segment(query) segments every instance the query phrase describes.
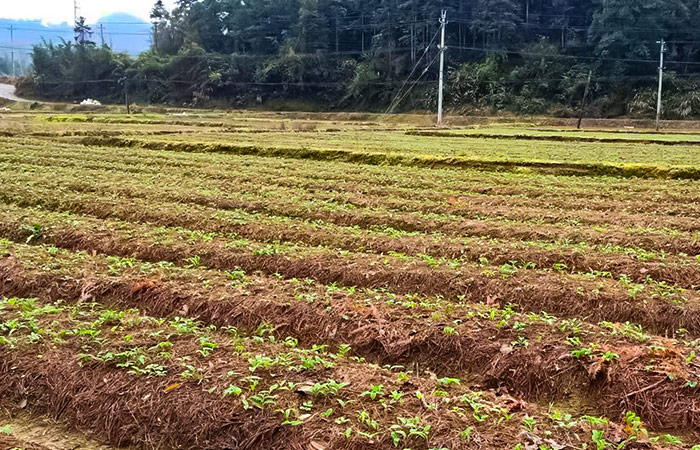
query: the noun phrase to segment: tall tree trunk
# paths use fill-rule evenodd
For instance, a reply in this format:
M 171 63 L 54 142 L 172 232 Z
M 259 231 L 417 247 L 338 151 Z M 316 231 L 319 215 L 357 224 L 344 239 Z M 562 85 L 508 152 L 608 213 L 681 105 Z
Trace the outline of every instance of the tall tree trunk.
M 365 41 L 364 22 L 364 17 L 365 16 L 361 17 L 361 47 L 362 53 L 364 56 L 365 52 Z
M 525 0 L 525 22 L 528 23 L 529 23 L 530 8 L 529 0 Z

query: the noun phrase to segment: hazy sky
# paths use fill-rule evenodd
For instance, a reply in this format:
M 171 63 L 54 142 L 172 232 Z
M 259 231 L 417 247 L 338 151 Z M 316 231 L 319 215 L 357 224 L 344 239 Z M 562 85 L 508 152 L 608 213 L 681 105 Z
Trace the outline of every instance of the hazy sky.
M 59 23 L 66 22 L 71 23 L 73 19 L 73 0 L 0 0 L 0 17 L 12 19 L 28 19 L 41 20 L 46 23 Z M 148 20 L 149 13 L 155 0 L 79 0 L 82 15 L 86 17 L 88 22 L 94 22 L 104 15 L 115 12 L 125 12 Z M 175 0 L 165 0 L 166 6 L 170 7 L 174 4 Z

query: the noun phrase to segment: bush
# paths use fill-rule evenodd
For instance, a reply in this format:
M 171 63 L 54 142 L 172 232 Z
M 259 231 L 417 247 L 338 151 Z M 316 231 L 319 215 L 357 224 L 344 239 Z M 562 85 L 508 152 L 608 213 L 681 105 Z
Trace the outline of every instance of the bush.
M 32 54 L 34 70 L 33 85 L 35 97 L 71 101 L 79 101 L 87 97 L 94 98 L 103 101 L 113 101 L 121 96 L 123 91 L 120 82 L 125 76 L 125 71 L 131 61 L 127 54 L 116 54 L 107 46 L 99 47 L 90 42 L 79 44 L 64 41 L 60 44 L 46 43 L 34 47 Z
M 665 119 L 687 119 L 700 117 L 700 81 L 684 79 L 680 78 L 670 71 L 665 77 L 662 108 L 662 114 Z M 629 105 L 629 114 L 635 117 L 646 118 L 655 117 L 657 108 L 657 90 L 653 88 L 648 88 L 637 93 Z
M 450 73 L 445 95 L 447 104 L 456 108 L 462 108 L 466 106 L 487 107 L 502 109 L 510 104 L 512 95 L 510 87 L 506 56 L 494 53 L 489 55 L 484 62 L 463 64 Z

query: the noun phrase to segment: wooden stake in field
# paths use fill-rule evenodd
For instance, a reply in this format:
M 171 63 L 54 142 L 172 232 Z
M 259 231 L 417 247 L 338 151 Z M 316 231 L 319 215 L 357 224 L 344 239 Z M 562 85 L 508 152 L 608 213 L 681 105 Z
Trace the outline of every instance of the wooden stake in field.
M 590 85 L 592 78 L 592 68 L 589 72 L 586 86 L 584 92 L 582 100 L 580 109 L 580 113 L 577 125 L 577 129 L 581 128 L 584 111 L 585 102 L 589 92 Z
M 121 79 L 124 84 L 124 91 L 125 103 L 128 116 L 130 113 L 129 97 L 128 92 L 128 79 L 125 75 L 125 77 Z

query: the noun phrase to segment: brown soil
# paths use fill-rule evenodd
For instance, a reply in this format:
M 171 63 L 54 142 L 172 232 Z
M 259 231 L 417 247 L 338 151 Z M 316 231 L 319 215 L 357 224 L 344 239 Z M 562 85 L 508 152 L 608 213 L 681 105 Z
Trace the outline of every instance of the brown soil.
M 303 342 L 325 340 L 330 343 L 349 342 L 359 354 L 375 358 L 380 362 L 428 367 L 454 376 L 456 371 L 467 370 L 484 375 L 482 380 L 490 387 L 504 386 L 531 399 L 550 399 L 573 395 L 591 399 L 602 408 L 602 412 L 616 417 L 628 410 L 651 412 L 647 418 L 650 427 L 657 429 L 691 429 L 700 425 L 700 412 L 680 406 L 680 402 L 700 401 L 700 390 L 684 387 L 687 369 L 678 366 L 679 354 L 666 342 L 667 353 L 658 354 L 650 351 L 645 345 L 615 344 L 611 349 L 629 348 L 628 353 L 621 353 L 621 362 L 614 364 L 592 361 L 587 363 L 573 358 L 564 344 L 556 339 L 533 343 L 525 350 L 504 350 L 515 337 L 510 329 L 504 329 L 494 336 L 484 327 L 470 321 L 462 325 L 457 335 L 444 335 L 441 327 L 426 327 L 425 322 L 402 325 L 400 319 L 385 320 L 377 307 L 348 321 L 336 316 L 320 316 L 303 302 L 288 304 L 262 302 L 255 298 L 213 301 L 207 296 L 196 293 L 197 287 L 188 291 L 155 280 L 105 281 L 92 277 L 71 279 L 25 270 L 11 258 L 6 258 L 0 266 L 0 295 L 15 297 L 42 296 L 47 302 L 61 298 L 73 301 L 95 300 L 124 308 L 138 307 L 155 316 L 187 315 L 217 325 L 230 325 L 253 329 L 261 322 L 280 324 L 278 332 L 298 336 Z M 670 358 L 665 372 L 649 372 L 646 367 L 650 360 L 658 362 Z M 667 381 L 670 373 L 679 379 L 675 382 Z
M 297 190 L 294 195 L 304 200 L 317 201 L 331 200 L 340 203 L 349 203 L 361 208 L 375 208 L 395 211 L 455 215 L 467 218 L 485 217 L 553 224 L 563 224 L 574 222 L 585 224 L 613 224 L 617 226 L 669 228 L 687 231 L 695 231 L 700 229 L 696 219 L 698 214 L 697 208 L 689 204 L 685 209 L 678 199 L 665 199 L 666 205 L 647 199 L 634 202 L 609 200 L 597 203 L 588 199 L 584 212 L 575 200 L 576 195 L 569 192 L 567 197 L 547 196 L 543 198 L 529 199 L 522 198 L 522 190 L 510 196 L 487 195 L 471 196 L 456 195 L 451 197 L 439 192 L 430 196 L 429 191 L 421 195 L 413 190 L 400 190 L 392 195 L 392 189 L 371 189 L 370 193 L 367 186 L 347 186 L 343 183 L 333 182 L 324 188 L 323 184 L 281 182 L 285 188 L 293 188 Z M 155 192 L 141 185 L 141 191 L 120 186 L 118 190 L 128 197 L 143 197 L 167 199 L 171 201 L 185 201 L 206 205 L 215 205 L 222 202 L 233 201 L 242 202 L 234 193 L 239 192 L 248 194 L 253 188 L 248 184 L 210 179 L 206 181 L 208 188 L 216 187 L 231 194 L 224 198 L 196 194 L 196 187 L 179 189 L 175 191 L 161 187 Z M 92 181 L 71 184 L 72 189 L 83 192 L 101 192 Z M 255 204 L 256 210 L 271 212 L 270 207 L 280 207 L 279 201 L 269 205 L 269 199 L 264 199 L 262 204 Z M 96 178 L 106 169 L 118 172 L 123 170 L 112 167 L 94 167 Z M 113 186 L 101 188 L 114 192 Z M 251 208 L 244 203 L 239 208 Z M 83 168 L 90 164 L 83 160 Z
M 441 376 L 455 376 L 489 395 L 515 399 L 519 414 L 547 414 L 520 400 L 578 404 L 577 413 L 603 414 L 622 424 L 627 410 L 640 414 L 649 429 L 700 439 L 700 368 L 685 341 L 700 336 L 700 269 L 693 257 L 700 252 L 693 190 L 675 186 L 671 196 L 661 186 L 654 193 L 666 198 L 657 205 L 629 180 L 615 187 L 617 194 L 598 193 L 592 209 L 579 211 L 564 191 L 537 196 L 538 187 L 526 188 L 528 198 L 520 204 L 515 180 L 493 188 L 513 197 L 495 197 L 491 190 L 474 197 L 425 192 L 410 200 L 401 199 L 410 192 L 392 188 L 392 180 L 372 188 L 372 176 L 364 174 L 360 186 L 292 175 L 283 183 L 301 202 L 273 198 L 283 187 L 247 194 L 253 184 L 225 191 L 237 178 L 226 178 L 224 162 L 172 160 L 168 167 L 207 173 L 208 183 L 186 182 L 178 189 L 156 184 L 171 177 L 148 183 L 138 153 L 131 156 L 134 168 L 121 159 L 104 182 L 96 176 L 110 164 L 106 152 L 98 162 L 44 158 L 41 166 L 9 154 L 6 160 L 24 170 L 15 181 L 8 172 L 0 197 L 8 203 L 95 216 L 33 221 L 43 212 L 16 209 L 0 219 L 0 236 L 23 242 L 30 236 L 26 224 L 49 224 L 31 243 L 49 243 L 87 255 L 45 252 L 42 247 L 14 244 L 7 255 L 0 254 L 0 297 L 39 297 L 41 302 L 97 303 L 116 308 L 137 308 L 159 318 L 187 317 L 220 327 L 231 326 L 251 335 L 262 323 L 272 324 L 278 342 L 288 336 L 298 338 L 301 346 L 350 344 L 354 353 L 372 363 L 403 366 L 416 372 L 422 389 Z M 372 442 L 342 439 L 342 430 L 316 414 L 301 427 L 281 427 L 279 411 L 244 410 L 192 381 L 168 395 L 168 387 L 182 381 L 176 368 L 165 377 L 136 377 L 97 361 L 76 367 L 81 340 L 69 338 L 66 347 L 56 341 L 18 348 L 0 345 L 0 406 L 42 414 L 114 445 L 131 445 L 146 449 L 266 449 L 319 450 L 316 441 L 329 450 L 394 449 L 387 436 Z M 434 161 L 346 152 L 255 148 L 224 144 L 170 143 L 128 139 L 115 130 L 36 131 L 51 144 L 61 140 L 142 149 L 232 153 L 376 164 L 509 170 L 528 165 L 537 173 L 698 178 L 698 170 L 627 168 L 599 165 L 517 164 L 438 158 Z M 563 263 L 569 272 L 606 271 L 641 282 L 648 276 L 692 290 L 669 300 L 651 287 L 633 298 L 624 282 L 526 268 L 502 277 L 498 266 L 516 259 L 546 268 Z M 565 241 L 629 246 L 676 253 L 664 261 L 645 262 L 617 253 L 561 251 L 532 247 L 516 240 Z M 99 253 L 155 263 L 168 260 L 183 267 L 196 255 L 208 269 L 157 269 L 147 275 L 135 268 L 115 272 Z M 499 431 L 468 444 L 455 437 L 449 448 L 513 449 L 516 436 Z M 212 239 L 157 241 L 154 225 L 220 233 Z M 224 364 L 241 359 L 240 370 L 248 373 L 247 356 L 228 355 L 206 363 L 194 357 L 210 376 L 225 378 Z M 485 267 L 431 265 L 419 258 L 421 253 L 473 261 L 486 257 Z M 252 254 L 259 241 L 304 242 L 292 253 Z M 324 376 L 370 381 L 371 363 L 356 373 L 349 366 L 325 369 Z M 96 171 L 70 181 L 70 172 L 56 169 L 56 179 L 31 177 L 33 171 L 54 165 Z M 231 222 L 214 214 L 219 210 L 258 212 L 265 222 Z M 220 271 L 243 268 L 254 282 L 241 288 Z M 527 324 L 487 316 L 510 304 Z M 387 227 L 426 234 L 389 239 L 375 229 Z M 398 306 L 417 292 L 440 306 Z M 23 447 L 52 450 L 48 442 L 14 436 Z M 626 322 L 643 324 L 648 335 L 641 339 L 623 330 Z M 355 208 L 312 209 L 330 200 L 353 204 Z M 433 433 L 454 432 L 454 422 L 438 420 Z M 594 355 L 575 358 L 571 350 L 577 345 L 594 349 Z M 235 236 L 258 240 L 249 246 L 229 247 Z M 606 224 L 607 232 L 565 223 L 568 219 L 591 225 Z M 627 230 L 626 226 L 668 228 L 648 234 Z M 330 284 L 377 289 L 351 294 Z M 324 301 L 305 301 L 297 292 L 318 292 Z M 358 252 L 351 254 L 308 248 L 314 244 Z M 598 189 L 579 178 L 580 196 Z M 298 289 L 289 279 L 320 281 Z M 324 223 L 315 228 L 313 220 L 339 225 L 337 234 Z M 301 219 L 276 224 L 274 215 Z M 120 186 L 119 175 L 138 172 Z M 549 444 L 533 439 L 527 450 Z M 542 311 L 574 320 L 548 319 Z M 275 179 L 272 165 L 259 171 Z M 654 448 L 647 441 L 626 448 Z M 693 194 L 674 205 L 673 195 L 681 199 L 684 191 Z M 445 235 L 445 240 L 433 241 L 435 230 Z M 0 449 L 15 444 L 0 437 Z M 485 238 L 470 244 L 462 236 Z M 398 252 L 416 257 L 376 255 Z M 350 232 L 354 226 L 372 231 Z M 196 355 L 197 342 L 187 354 Z M 167 128 L 155 134 L 178 132 Z M 621 322 L 609 326 L 598 321 Z
M 109 333 L 112 324 L 100 325 L 101 341 L 67 335 L 61 343 L 25 344 L 15 349 L 5 346 L 0 349 L 0 392 L 10 393 L 2 398 L 2 404 L 8 407 L 26 403 L 28 409 L 47 414 L 76 428 L 92 430 L 95 435 L 116 445 L 130 444 L 142 448 L 222 449 L 317 449 L 341 450 L 394 448 L 386 433 L 370 440 L 344 437 L 345 426 L 316 413 L 308 415 L 298 427 L 281 426 L 280 412 L 271 407 L 245 408 L 240 400 L 222 395 L 221 391 L 229 378 L 248 373 L 249 363 L 246 354 L 239 354 L 234 345 L 227 345 L 205 359 L 196 356 L 199 340 L 188 333 L 172 335 L 172 362 L 165 363 L 165 375 L 157 378 L 133 375 L 113 365 L 82 359 L 83 363 L 77 370 L 78 353 L 106 347 L 114 350 L 127 349 L 136 343 L 151 345 L 159 340 L 152 333 L 171 329 L 148 321 L 118 326 L 134 333 L 133 344 L 124 343 L 121 333 Z M 341 396 L 354 401 L 341 404 L 330 396 L 313 396 L 313 406 L 321 411 L 333 405 L 343 417 L 357 426 L 356 407 L 387 424 L 397 422 L 397 413 L 410 418 L 418 415 L 430 420 L 432 440 L 456 450 L 470 448 L 458 435 L 456 427 L 473 420 L 462 420 L 446 408 L 429 409 L 426 403 L 413 394 L 420 390 L 432 401 L 439 396 L 431 394 L 437 385 L 436 380 L 426 377 L 407 376 L 406 380 L 397 380 L 395 373 L 341 358 L 334 366 L 306 371 L 283 371 L 285 379 L 306 387 L 319 380 L 329 379 L 350 382 Z M 545 420 L 537 407 L 502 393 L 482 392 L 479 396 L 511 416 L 510 420 L 518 424 L 526 414 Z M 498 424 L 485 423 L 479 426 L 474 438 L 493 449 L 511 449 L 517 441 L 542 442 L 537 436 L 505 435 Z M 360 394 L 372 384 L 378 384 L 405 394 L 403 402 L 388 409 Z M 277 406 L 298 405 L 308 394 L 300 390 L 279 391 Z M 180 374 L 182 367 L 175 360 L 185 356 L 202 378 L 187 381 Z M 272 368 L 255 371 L 266 386 L 279 381 L 282 374 Z M 247 348 L 264 353 L 286 351 L 280 344 L 247 343 Z M 53 316 L 39 321 L 41 326 L 53 327 L 55 331 L 74 322 Z M 450 389 L 456 399 L 471 390 L 459 385 Z M 607 428 L 618 436 L 625 436 L 623 430 L 613 423 Z M 568 440 L 569 432 L 565 431 L 552 438 Z M 585 436 L 591 433 L 584 425 L 579 425 Z M 41 358 L 36 358 L 35 351 L 41 352 Z M 310 445 L 312 439 L 320 445 Z
M 700 145 L 700 140 L 676 140 L 654 139 L 641 139 L 617 137 L 574 136 L 562 135 L 548 135 L 514 134 L 510 135 L 482 133 L 457 133 L 438 131 L 409 131 L 405 134 L 412 136 L 422 136 L 451 138 L 474 139 L 524 140 L 566 142 L 581 142 L 604 143 L 630 143 L 643 145 L 648 144 L 675 146 L 696 146 Z
M 573 176 L 589 176 L 602 175 L 620 177 L 636 177 L 648 179 L 679 179 L 696 180 L 700 179 L 700 170 L 687 166 L 652 166 L 638 165 L 621 166 L 605 163 L 569 163 L 551 162 L 478 160 L 465 158 L 445 156 L 433 156 L 428 158 L 411 155 L 365 153 L 357 151 L 336 149 L 323 149 L 262 147 L 254 145 L 238 145 L 227 143 L 147 141 L 139 139 L 86 137 L 79 141 L 81 145 L 123 148 L 138 148 L 151 150 L 201 153 L 218 153 L 234 155 L 247 155 L 263 157 L 277 157 L 321 161 L 333 161 L 372 165 L 393 165 L 406 167 L 468 169 L 502 172 L 518 170 L 523 166 L 536 173 Z
M 290 443 L 302 440 L 292 428 L 281 433 L 278 419 L 250 412 L 233 414 L 225 404 L 193 385 L 186 384 L 179 388 L 175 397 L 164 392 L 167 380 L 149 383 L 134 383 L 134 376 L 101 368 L 82 368 L 76 371 L 74 355 L 55 351 L 44 355 L 40 361 L 32 354 L 20 355 L 0 348 L 0 392 L 6 393 L 1 402 L 7 404 L 28 401 L 36 412 L 45 413 L 77 429 L 96 430 L 97 436 L 120 447 L 130 445 L 146 448 L 170 448 L 223 450 L 234 449 L 257 449 L 263 446 L 270 449 L 288 449 Z
M 235 189 L 242 183 L 306 189 L 310 192 L 327 191 L 367 194 L 379 197 L 398 197 L 409 201 L 416 199 L 446 203 L 448 198 L 444 193 L 446 186 L 454 192 L 452 196 L 458 198 L 463 195 L 478 194 L 489 200 L 499 196 L 513 197 L 517 200 L 545 200 L 561 207 L 566 205 L 578 207 L 571 197 L 586 196 L 586 208 L 596 209 L 597 202 L 624 201 L 625 211 L 629 211 L 628 201 L 639 202 L 633 211 L 648 212 L 651 205 L 656 209 L 661 201 L 673 205 L 685 204 L 692 206 L 700 200 L 695 189 L 687 183 L 667 180 L 663 183 L 645 180 L 607 179 L 603 181 L 596 179 L 581 180 L 564 177 L 557 179 L 534 179 L 524 186 L 518 178 L 475 172 L 453 175 L 446 171 L 430 171 L 396 168 L 394 173 L 382 172 L 381 179 L 373 175 L 378 169 L 340 163 L 314 165 L 314 171 L 302 162 L 292 163 L 296 176 L 290 177 L 288 172 L 273 164 L 267 159 L 246 160 L 253 167 L 245 171 L 230 171 L 225 159 L 207 155 L 147 152 L 125 149 L 118 162 L 114 160 L 110 148 L 93 148 L 87 149 L 52 141 L 51 145 L 61 148 L 61 153 L 48 156 L 43 149 L 44 142 L 23 139 L 21 152 L 12 151 L 3 158 L 13 157 L 12 161 L 53 166 L 66 164 L 70 167 L 101 162 L 97 170 L 128 170 L 131 163 L 138 165 L 146 159 L 159 162 L 157 166 L 140 165 L 138 169 L 144 174 L 160 174 L 181 175 L 183 164 L 197 171 L 199 176 L 218 185 L 217 181 L 225 182 L 229 188 Z M 602 210 L 621 209 L 614 204 L 601 206 Z M 410 176 L 417 171 L 423 175 L 433 175 L 416 177 Z M 546 203 L 531 206 L 550 205 Z
M 26 442 L 15 437 L 11 436 L 5 436 L 0 433 L 0 450 L 52 450 L 51 448 L 38 444 Z
M 232 199 L 216 199 L 200 196 L 196 198 L 182 198 L 173 200 L 188 201 L 201 206 L 227 210 L 241 209 L 251 212 L 260 212 L 301 219 L 326 221 L 342 226 L 358 226 L 362 228 L 381 227 L 385 226 L 409 232 L 441 232 L 451 236 L 484 237 L 528 241 L 532 240 L 554 242 L 565 240 L 571 242 L 585 242 L 602 245 L 606 244 L 693 255 L 700 254 L 700 241 L 690 236 L 672 236 L 660 233 L 630 234 L 620 227 L 607 225 L 605 232 L 557 225 L 513 224 L 468 219 L 462 220 L 437 220 L 405 213 L 374 211 L 355 211 L 303 210 L 296 207 L 270 201 L 240 201 Z M 16 203 L 21 206 L 38 206 L 58 210 L 68 210 L 78 213 L 89 214 L 104 218 L 122 218 L 128 220 L 140 220 L 167 226 L 174 225 L 202 228 L 207 231 L 220 231 L 223 225 L 220 221 L 208 218 L 205 222 L 195 211 L 188 211 L 189 218 L 181 212 L 174 213 L 180 220 L 166 219 L 168 211 L 163 205 L 157 212 L 151 207 L 150 211 L 143 211 L 136 203 L 115 205 L 114 201 L 96 197 L 100 190 L 92 186 L 89 192 L 80 193 L 73 200 L 67 192 L 62 198 L 45 198 L 41 192 L 34 198 L 24 190 L 20 196 L 19 187 L 5 186 L 1 201 Z M 135 193 L 128 189 L 120 189 L 122 195 L 133 200 L 150 198 L 144 193 Z M 133 211 L 122 217 L 116 216 L 116 205 L 123 211 Z M 105 208 L 106 200 L 111 204 Z
M 11 436 L 0 435 L 0 450 L 20 449 L 25 450 L 116 450 L 115 448 L 104 446 L 79 433 L 69 431 L 64 427 L 45 416 L 33 416 L 25 412 L 19 412 L 12 415 L 6 414 L 0 415 L 0 423 L 11 425 Z M 131 450 L 126 447 L 119 450 Z
M 687 289 L 695 289 L 700 283 L 700 267 L 694 259 L 668 255 L 663 260 L 641 261 L 631 256 L 618 253 L 605 254 L 590 250 L 564 247 L 559 250 L 530 246 L 514 241 L 475 240 L 466 242 L 446 237 L 438 240 L 431 235 L 405 236 L 397 238 L 391 238 L 366 233 L 360 234 L 340 228 L 335 230 L 324 230 L 302 222 L 297 223 L 289 222 L 285 227 L 261 222 L 232 227 L 239 236 L 261 242 L 300 242 L 310 246 L 323 246 L 357 252 L 374 252 L 382 254 L 393 252 L 414 256 L 423 254 L 465 261 L 479 262 L 485 257 L 489 264 L 498 266 L 512 262 L 533 263 L 539 268 L 550 268 L 564 264 L 559 270 L 572 273 L 587 273 L 591 271 L 608 272 L 616 279 L 623 275 L 634 282 L 643 283 L 648 277 Z M 16 235 L 27 223 L 50 223 L 56 219 L 52 214 L 23 209 L 10 210 L 8 205 L 5 218 L 0 217 L 0 230 L 6 235 L 26 239 L 28 235 Z M 101 228 L 102 224 L 86 217 L 81 217 L 82 221 L 94 222 L 94 227 Z M 67 231 L 52 227 L 51 233 L 55 232 L 63 233 Z M 160 214 L 161 221 L 166 214 Z
M 542 273 L 522 270 L 507 279 L 496 276 L 483 276 L 480 269 L 460 274 L 450 270 L 432 268 L 426 264 L 406 264 L 396 261 L 391 265 L 383 264 L 381 258 L 374 261 L 370 255 L 360 255 L 356 258 L 347 258 L 334 255 L 292 258 L 282 255 L 254 255 L 247 251 L 237 251 L 215 242 L 198 244 L 196 250 L 188 246 L 154 244 L 132 239 L 124 239 L 104 229 L 87 231 L 74 230 L 52 230 L 43 236 L 46 241 L 65 249 L 92 251 L 125 257 L 135 257 L 148 262 L 171 261 L 184 265 L 191 256 L 200 256 L 203 266 L 226 270 L 244 269 L 248 272 L 261 271 L 268 274 L 280 274 L 288 278 L 304 279 L 309 278 L 324 284 L 336 283 L 367 288 L 388 288 L 399 294 L 441 295 L 452 300 L 460 295 L 467 302 L 477 303 L 514 304 L 526 311 L 544 311 L 567 317 L 586 317 L 590 320 L 640 323 L 654 332 L 671 335 L 682 327 L 694 335 L 700 334 L 700 308 L 694 306 L 697 302 L 677 306 L 665 300 L 639 299 L 633 298 L 607 279 L 587 280 L 581 278 L 569 279 L 564 274 Z M 26 232 L 15 226 L 0 230 L 0 234 L 17 239 L 26 238 Z M 685 295 L 695 299 L 695 294 L 690 292 Z
M 330 199 L 335 202 L 352 204 L 360 209 L 353 215 L 374 216 L 381 217 L 383 210 L 390 210 L 395 216 L 398 211 L 402 217 L 410 217 L 412 213 L 455 215 L 469 220 L 485 217 L 531 222 L 535 221 L 539 224 L 564 225 L 573 222 L 590 225 L 615 224 L 614 229 L 621 229 L 625 227 L 656 228 L 668 228 L 692 232 L 700 229 L 696 219 L 696 208 L 690 208 L 689 217 L 680 217 L 676 201 L 669 204 L 669 214 L 665 215 L 657 208 L 656 202 L 642 201 L 631 211 L 628 202 L 607 202 L 603 210 L 583 210 L 571 197 L 567 199 L 530 201 L 517 197 L 472 196 L 468 197 L 458 196 L 454 197 L 444 196 L 432 201 L 423 199 L 415 200 L 399 197 L 391 197 L 381 193 L 371 196 L 366 193 L 342 193 L 334 192 L 339 188 L 331 186 L 329 192 L 323 190 L 312 192 L 305 191 L 299 194 L 302 200 L 321 201 Z M 253 199 L 235 196 L 237 190 L 245 192 L 250 188 L 212 180 L 206 186 L 211 187 L 219 186 L 221 190 L 233 193 L 225 197 L 197 194 L 195 189 L 165 189 L 161 187 L 154 189 L 142 185 L 138 188 L 123 186 L 101 186 L 89 181 L 71 184 L 70 188 L 78 192 L 105 193 L 119 192 L 123 196 L 131 198 L 159 198 L 170 201 L 187 202 L 224 209 L 242 209 L 304 218 L 309 212 L 299 210 L 299 206 L 283 201 L 270 202 L 269 198 Z M 336 216 L 337 212 L 323 211 L 328 216 Z M 446 223 L 437 223 L 440 230 Z M 376 207 L 380 211 L 372 211 L 368 209 Z M 96 171 L 105 170 L 97 166 Z

